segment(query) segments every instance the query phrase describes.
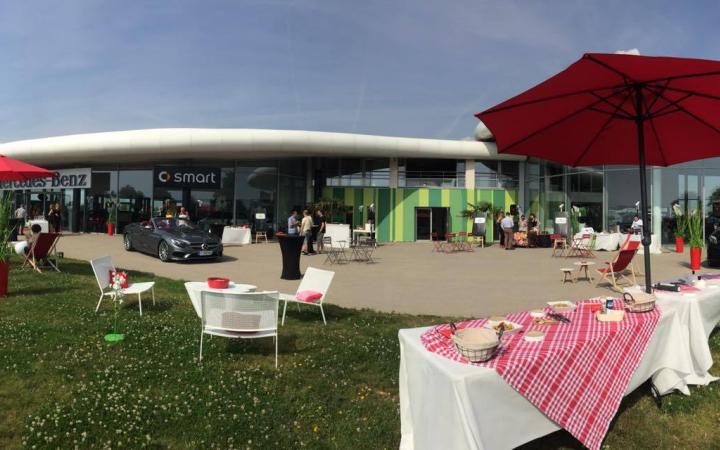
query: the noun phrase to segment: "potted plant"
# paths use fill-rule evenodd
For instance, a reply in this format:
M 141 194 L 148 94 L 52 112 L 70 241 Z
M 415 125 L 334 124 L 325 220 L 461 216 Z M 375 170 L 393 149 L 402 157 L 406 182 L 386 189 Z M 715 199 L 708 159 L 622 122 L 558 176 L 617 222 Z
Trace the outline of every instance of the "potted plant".
M 11 221 L 13 210 L 12 191 L 3 191 L 0 195 L 0 296 L 3 297 L 7 296 L 8 288 L 10 257 L 12 253 L 13 249 L 9 244 L 12 236 L 14 227 Z
M 570 219 L 570 229 L 571 227 L 570 234 L 571 236 L 575 236 L 580 230 L 580 225 L 579 221 L 580 213 L 580 209 L 576 206 L 572 206 L 569 211 Z
M 486 226 L 480 226 L 482 225 L 486 225 L 487 221 L 487 212 L 492 209 L 492 206 L 489 202 L 481 201 L 474 204 L 469 202 L 467 204 L 468 208 L 460 212 L 460 217 L 472 220 L 472 233 L 476 236 L 480 236 L 486 234 L 480 231 L 482 230 L 486 230 Z
M 701 269 L 701 262 L 703 242 L 703 221 L 701 209 L 696 209 L 686 216 L 686 228 L 690 247 L 691 265 L 691 270 L 695 271 Z
M 113 201 L 109 203 L 108 213 L 107 232 L 109 236 L 115 235 L 115 226 L 117 222 L 117 203 Z
M 687 216 L 683 212 L 678 203 L 672 205 L 673 211 L 676 222 L 676 227 L 674 232 L 676 249 L 676 253 L 683 253 L 684 249 L 684 240 L 686 236 L 687 228 Z

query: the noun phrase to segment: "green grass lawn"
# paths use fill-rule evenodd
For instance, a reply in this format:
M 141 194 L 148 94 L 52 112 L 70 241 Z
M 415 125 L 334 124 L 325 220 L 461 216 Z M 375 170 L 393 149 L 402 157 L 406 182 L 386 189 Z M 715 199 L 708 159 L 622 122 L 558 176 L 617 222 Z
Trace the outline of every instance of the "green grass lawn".
M 316 309 L 299 314 L 294 307 L 280 333 L 280 368 L 275 371 L 272 340 L 239 341 L 214 337 L 206 342 L 203 364 L 197 362 L 200 325 L 181 282 L 156 278 L 157 306 L 146 300 L 142 319 L 132 296 L 127 299 L 120 314 L 120 325 L 127 338 L 124 342 L 107 344 L 102 336 L 111 330 L 111 304 L 106 301 L 98 314 L 94 312 L 98 289 L 88 262 L 64 261 L 62 274 L 20 271 L 16 260 L 11 275 L 11 296 L 0 300 L 0 448 L 141 448 L 301 448 L 398 448 L 400 436 L 398 395 L 399 329 L 436 323 L 442 319 L 327 307 L 328 326 L 324 326 Z M 605 443 L 610 448 L 720 448 L 720 395 L 716 386 L 693 389 L 693 396 L 669 395 L 660 411 L 646 391 L 641 389 L 626 399 Z M 581 447 L 566 433 L 560 432 L 532 443 L 527 448 Z M 716 358 L 720 347 L 720 339 L 716 333 L 710 341 Z M 150 275 L 131 272 L 131 281 L 151 280 Z

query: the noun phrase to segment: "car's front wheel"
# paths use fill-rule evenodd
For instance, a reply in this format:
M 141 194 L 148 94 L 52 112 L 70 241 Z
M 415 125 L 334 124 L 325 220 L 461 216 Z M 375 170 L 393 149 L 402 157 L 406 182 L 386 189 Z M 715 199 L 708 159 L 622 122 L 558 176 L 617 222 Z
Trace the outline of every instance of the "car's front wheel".
M 134 249 L 129 235 L 125 233 L 124 238 L 124 247 L 126 251 L 133 251 Z
M 170 248 L 167 242 L 163 241 L 159 244 L 158 251 L 158 257 L 162 262 L 166 262 L 170 260 Z

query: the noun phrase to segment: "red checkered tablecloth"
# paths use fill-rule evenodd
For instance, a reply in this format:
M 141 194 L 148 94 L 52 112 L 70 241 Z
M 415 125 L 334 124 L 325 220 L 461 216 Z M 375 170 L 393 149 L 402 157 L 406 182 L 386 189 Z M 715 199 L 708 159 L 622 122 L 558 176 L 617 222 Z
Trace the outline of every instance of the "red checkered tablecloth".
M 576 311 L 563 314 L 573 322 L 538 326 L 527 312 L 508 314 L 507 320 L 523 325 L 523 330 L 503 337 L 501 348 L 493 359 L 484 363 L 471 363 L 458 353 L 449 336 L 449 324 L 432 327 L 422 335 L 421 339 L 427 350 L 459 362 L 494 369 L 503 379 L 557 424 L 569 432 L 591 450 L 599 449 L 612 419 L 616 413 L 628 384 L 642 357 L 660 318 L 659 308 L 647 313 L 626 313 L 623 322 L 598 322 L 588 305 L 592 300 L 578 302 Z M 532 329 L 546 333 L 543 342 L 528 342 L 523 339 L 523 334 Z M 457 328 L 482 327 L 488 321 L 482 319 L 459 323 Z M 615 299 L 616 310 L 624 307 L 621 299 Z

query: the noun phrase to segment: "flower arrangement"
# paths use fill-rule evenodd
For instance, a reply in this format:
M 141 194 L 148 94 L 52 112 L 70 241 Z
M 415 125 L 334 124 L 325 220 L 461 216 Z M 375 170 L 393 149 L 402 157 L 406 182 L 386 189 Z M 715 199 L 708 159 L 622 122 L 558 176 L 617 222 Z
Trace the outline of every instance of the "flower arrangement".
M 104 336 L 105 340 L 111 342 L 124 340 L 124 334 L 118 333 L 117 324 L 120 308 L 123 302 L 124 292 L 124 288 L 127 287 L 127 273 L 119 271 L 114 271 L 110 273 L 110 286 L 112 290 L 112 294 L 111 297 L 113 305 L 113 332 Z
M 676 228 L 674 234 L 676 238 L 685 238 L 687 231 L 687 218 L 689 217 L 684 214 L 682 209 L 678 203 L 675 203 L 672 205 L 674 217 L 676 221 Z

